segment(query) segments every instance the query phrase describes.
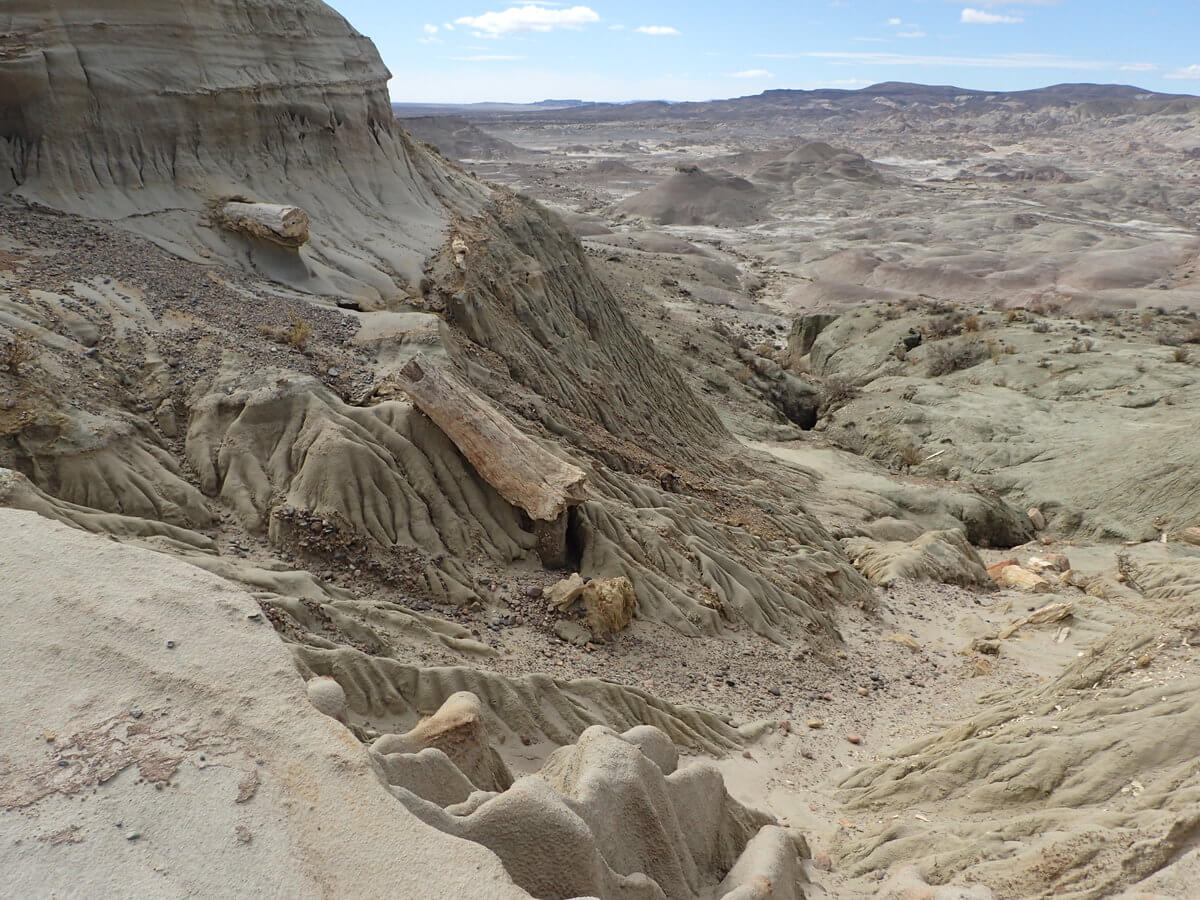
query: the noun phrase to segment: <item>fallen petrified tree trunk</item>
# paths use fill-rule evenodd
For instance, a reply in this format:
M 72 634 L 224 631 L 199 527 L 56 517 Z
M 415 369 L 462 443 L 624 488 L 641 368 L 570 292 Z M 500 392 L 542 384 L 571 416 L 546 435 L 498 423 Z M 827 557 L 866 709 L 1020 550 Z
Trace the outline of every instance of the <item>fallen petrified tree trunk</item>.
M 224 227 L 287 247 L 297 248 L 308 242 L 310 221 L 306 212 L 298 207 L 274 204 L 231 201 L 220 207 L 220 219 Z
M 418 355 L 403 367 L 398 383 L 412 398 L 417 407 L 445 433 L 480 475 L 508 502 L 521 509 L 534 521 L 539 555 L 547 566 L 562 565 L 565 560 L 565 517 L 567 508 L 583 500 L 584 471 L 554 456 L 520 431 L 499 412 L 454 375 Z

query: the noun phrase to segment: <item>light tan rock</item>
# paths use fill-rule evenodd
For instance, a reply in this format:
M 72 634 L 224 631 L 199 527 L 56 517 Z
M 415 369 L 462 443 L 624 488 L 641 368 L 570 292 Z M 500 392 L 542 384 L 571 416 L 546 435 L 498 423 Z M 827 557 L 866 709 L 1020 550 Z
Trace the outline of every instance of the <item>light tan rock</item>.
M 987 571 L 992 580 L 999 583 L 1000 575 L 1004 568 L 1017 564 L 1016 558 L 1010 558 L 992 564 L 987 567 Z
M 566 578 L 559 581 L 544 592 L 544 596 L 551 607 L 561 611 L 565 610 L 581 597 L 584 589 L 584 582 L 582 576 L 577 573 L 573 573 Z
M 1031 507 L 1026 511 L 1035 530 L 1040 531 L 1044 530 L 1046 526 L 1046 521 L 1044 515 L 1038 507 Z
M 1065 554 L 1054 553 L 1030 558 L 1027 562 L 1027 567 L 1038 573 L 1049 571 L 1064 573 L 1071 569 L 1070 560 Z
M 511 786 L 513 779 L 502 759 L 490 746 L 481 703 L 476 694 L 462 690 L 447 698 L 435 713 L 404 734 L 385 734 L 371 745 L 374 752 L 385 756 L 396 753 L 415 754 L 430 748 L 442 751 L 472 784 L 481 790 L 502 791 Z
M 603 636 L 619 632 L 628 626 L 637 607 L 637 597 L 632 582 L 625 575 L 616 578 L 606 579 L 593 579 L 584 586 L 582 600 L 586 613 L 586 623 L 593 633 Z
M 901 633 L 891 633 L 886 636 L 885 640 L 893 643 L 900 644 L 915 653 L 920 652 L 921 647 L 918 641 L 914 638 L 908 635 Z
M 1181 530 L 1176 537 L 1181 542 L 1196 546 L 1200 546 L 1200 526 L 1194 526 Z
M 997 579 L 997 584 L 1004 588 L 1009 588 L 1032 593 L 1048 593 L 1053 590 L 1052 585 L 1041 576 L 1018 565 L 1008 565 L 1001 570 Z
M 347 698 L 344 690 L 334 678 L 325 676 L 318 676 L 308 680 L 306 687 L 308 698 L 315 708 L 322 713 L 344 723 L 346 719 Z

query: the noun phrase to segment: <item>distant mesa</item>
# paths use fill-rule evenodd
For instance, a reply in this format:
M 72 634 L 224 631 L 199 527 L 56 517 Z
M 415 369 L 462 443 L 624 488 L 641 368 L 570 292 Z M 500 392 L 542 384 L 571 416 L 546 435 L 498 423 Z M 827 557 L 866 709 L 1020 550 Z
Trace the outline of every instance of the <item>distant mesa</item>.
M 977 168 L 963 170 L 956 176 L 957 180 L 991 181 L 1002 183 L 1012 183 L 1029 182 L 1055 184 L 1065 184 L 1074 183 L 1079 180 L 1055 165 L 1036 165 L 1028 166 L 1016 165 L 1004 162 L 992 162 Z
M 620 159 L 603 159 L 594 163 L 591 167 L 591 171 L 597 174 L 608 175 L 639 175 L 644 174 L 637 169 Z
M 722 170 L 706 171 L 694 165 L 679 165 L 673 174 L 649 189 L 626 199 L 617 205 L 618 212 L 642 217 L 660 224 L 679 225 L 736 226 L 753 224 L 766 218 L 764 211 L 768 196 L 762 188 L 745 179 Z
M 435 116 L 431 115 L 398 119 L 401 126 L 416 139 L 433 146 L 445 157 L 458 161 L 481 160 L 518 160 L 530 157 L 540 152 L 526 149 L 489 133 L 460 116 Z

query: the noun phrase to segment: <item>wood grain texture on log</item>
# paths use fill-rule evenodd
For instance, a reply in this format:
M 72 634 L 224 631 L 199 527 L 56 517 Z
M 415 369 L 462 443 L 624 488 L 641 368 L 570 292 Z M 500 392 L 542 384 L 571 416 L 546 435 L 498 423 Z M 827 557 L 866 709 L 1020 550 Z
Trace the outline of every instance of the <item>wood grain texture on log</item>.
M 554 522 L 571 506 L 582 500 L 586 473 L 548 452 L 519 430 L 467 385 L 449 372 L 418 356 L 404 366 L 397 380 L 419 409 L 445 433 L 481 476 L 507 501 L 523 510 L 535 521 Z
M 310 221 L 306 212 L 298 207 L 275 204 L 232 201 L 222 205 L 220 215 L 222 223 L 226 228 L 288 247 L 300 247 L 308 241 Z

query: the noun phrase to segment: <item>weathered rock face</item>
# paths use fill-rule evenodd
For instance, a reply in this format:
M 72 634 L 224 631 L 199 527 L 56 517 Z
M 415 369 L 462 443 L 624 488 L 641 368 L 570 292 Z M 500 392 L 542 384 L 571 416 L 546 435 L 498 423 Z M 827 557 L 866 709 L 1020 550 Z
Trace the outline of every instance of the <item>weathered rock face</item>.
M 438 196 L 453 195 L 463 203 L 479 192 L 412 143 L 394 121 L 385 87 L 389 75 L 371 42 L 320 0 L 211 0 L 186 4 L 157 0 L 98 0 L 84 4 L 67 0 L 13 0 L 0 19 L 0 188 L 57 208 L 117 220 L 182 255 L 245 256 L 248 243 L 254 264 L 275 279 L 323 292 L 354 296 L 372 307 L 413 291 L 424 259 L 444 239 L 446 213 Z M 199 226 L 207 201 L 234 196 L 260 202 L 295 204 L 313 216 L 313 243 L 301 256 Z

